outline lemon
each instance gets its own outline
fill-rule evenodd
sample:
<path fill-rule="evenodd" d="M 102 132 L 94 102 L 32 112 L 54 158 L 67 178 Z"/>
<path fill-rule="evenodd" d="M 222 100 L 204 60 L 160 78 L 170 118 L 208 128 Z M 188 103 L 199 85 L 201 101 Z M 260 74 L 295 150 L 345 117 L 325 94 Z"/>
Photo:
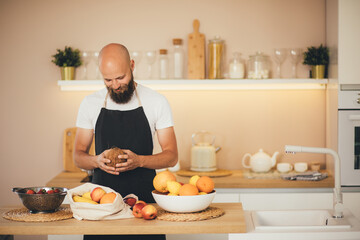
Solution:
<path fill-rule="evenodd" d="M 166 195 L 171 196 L 179 196 L 177 194 L 169 193 Z"/>
<path fill-rule="evenodd" d="M 176 195 L 178 195 L 180 190 L 181 184 L 179 182 L 173 181 L 168 181 L 167 184 L 167 188 L 170 193 Z"/>
<path fill-rule="evenodd" d="M 199 175 L 195 175 L 193 176 L 189 179 L 189 183 L 195 186 L 196 186 L 197 181 L 201 178 L 200 177 Z"/>

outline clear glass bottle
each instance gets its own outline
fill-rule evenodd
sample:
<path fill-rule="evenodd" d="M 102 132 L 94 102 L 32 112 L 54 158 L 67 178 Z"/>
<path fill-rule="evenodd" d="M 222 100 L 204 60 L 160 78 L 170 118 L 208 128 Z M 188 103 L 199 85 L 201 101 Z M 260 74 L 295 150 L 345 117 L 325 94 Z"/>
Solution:
<path fill-rule="evenodd" d="M 266 79 L 270 78 L 270 61 L 269 56 L 264 55 L 262 52 L 256 52 L 256 54 L 254 55 L 249 56 L 248 67 L 248 78 L 251 79 Z"/>
<path fill-rule="evenodd" d="M 209 67 L 208 78 L 211 79 L 219 79 L 223 78 L 223 70 L 224 49 L 224 41 L 218 36 L 211 40 L 209 40 L 208 48 L 209 52 Z"/>
<path fill-rule="evenodd" d="M 168 79 L 169 77 L 169 61 L 167 53 L 167 49 L 160 49 L 159 54 L 160 52 L 159 59 L 159 75 L 160 79 Z"/>
<path fill-rule="evenodd" d="M 177 39 L 173 39 L 174 50 L 173 57 L 173 64 L 174 78 L 177 79 L 183 79 L 184 77 L 184 62 L 185 64 L 184 57 L 184 51 L 182 45 L 182 39 L 176 38 Z"/>
<path fill-rule="evenodd" d="M 229 65 L 229 78 L 234 79 L 242 79 L 244 78 L 245 70 L 244 64 L 242 59 L 240 57 L 241 53 L 237 52 L 234 52 L 233 55 L 234 56 Z"/>

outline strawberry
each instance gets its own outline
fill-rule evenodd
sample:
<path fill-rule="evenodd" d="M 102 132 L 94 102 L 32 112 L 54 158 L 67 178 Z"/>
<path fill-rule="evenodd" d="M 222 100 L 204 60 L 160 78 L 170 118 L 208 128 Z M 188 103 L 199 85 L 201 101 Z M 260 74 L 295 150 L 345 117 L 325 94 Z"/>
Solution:
<path fill-rule="evenodd" d="M 31 189 L 27 190 L 26 194 L 35 194 L 35 191 Z"/>
<path fill-rule="evenodd" d="M 55 193 L 54 190 L 49 190 L 48 189 L 47 194 L 51 194 Z"/>
<path fill-rule="evenodd" d="M 55 190 L 54 188 L 54 193 L 60 193 L 60 190 L 56 188 Z"/>
<path fill-rule="evenodd" d="M 46 193 L 46 190 L 45 189 L 41 189 L 36 193 L 38 194 L 42 194 Z"/>

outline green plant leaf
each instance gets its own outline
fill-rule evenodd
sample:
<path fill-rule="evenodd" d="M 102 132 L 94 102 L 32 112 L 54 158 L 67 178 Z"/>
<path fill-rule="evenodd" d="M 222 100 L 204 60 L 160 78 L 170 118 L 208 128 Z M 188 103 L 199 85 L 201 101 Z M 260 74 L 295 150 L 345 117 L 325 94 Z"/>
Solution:
<path fill-rule="evenodd" d="M 308 47 L 306 52 L 304 52 L 304 59 L 303 64 L 308 65 L 323 65 L 327 66 L 329 63 L 329 49 L 321 44 L 319 47 L 313 47 L 315 46 Z"/>
<path fill-rule="evenodd" d="M 56 65 L 60 67 L 71 67 L 69 66 L 76 67 L 81 66 L 82 62 L 81 60 L 80 51 L 77 49 L 73 49 L 70 47 L 65 46 L 65 48 L 64 50 L 58 49 L 57 50 L 56 54 L 52 55 L 53 59 L 52 62 Z"/>

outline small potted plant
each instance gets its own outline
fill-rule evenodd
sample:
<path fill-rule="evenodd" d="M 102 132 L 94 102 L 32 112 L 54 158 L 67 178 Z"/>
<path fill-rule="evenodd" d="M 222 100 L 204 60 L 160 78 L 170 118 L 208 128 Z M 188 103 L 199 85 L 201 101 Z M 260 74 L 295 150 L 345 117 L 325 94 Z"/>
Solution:
<path fill-rule="evenodd" d="M 77 49 L 73 49 L 70 47 L 65 46 L 64 50 L 57 49 L 57 53 L 53 55 L 52 54 L 53 60 L 51 61 L 61 68 L 61 76 L 62 80 L 74 80 L 75 78 L 75 68 L 79 67 L 82 63 L 81 60 L 80 51 Z"/>
<path fill-rule="evenodd" d="M 321 79 L 327 76 L 326 72 L 329 62 L 329 49 L 321 44 L 319 47 L 308 47 L 306 52 L 304 52 L 304 59 L 303 64 L 312 66 L 311 72 L 311 76 L 312 78 Z"/>

